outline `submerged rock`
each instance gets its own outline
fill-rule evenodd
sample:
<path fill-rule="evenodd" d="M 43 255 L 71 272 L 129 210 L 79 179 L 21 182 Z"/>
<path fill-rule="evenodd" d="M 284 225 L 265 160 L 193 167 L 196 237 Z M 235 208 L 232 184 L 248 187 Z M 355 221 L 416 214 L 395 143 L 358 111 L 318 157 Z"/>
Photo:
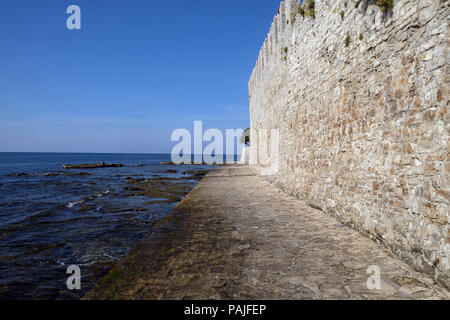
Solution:
<path fill-rule="evenodd" d="M 78 211 L 79 213 L 83 213 L 94 210 L 96 207 L 96 206 L 83 203 L 80 206 L 80 207 Z"/>
<path fill-rule="evenodd" d="M 199 171 L 187 171 L 183 172 L 184 175 L 188 175 L 190 176 L 178 178 L 181 180 L 202 180 L 203 178 L 208 172 L 207 170 L 203 170 Z"/>
<path fill-rule="evenodd" d="M 180 178 L 168 177 L 154 177 L 146 179 L 137 179 L 130 177 L 125 178 L 128 185 L 122 189 L 129 192 L 126 196 L 130 197 L 139 196 L 145 196 L 154 199 L 147 203 L 150 205 L 165 203 L 170 204 L 180 202 L 185 195 L 192 189 L 194 182 L 187 180 L 201 180 L 208 171 L 204 170 L 205 171 L 193 171 L 194 175 L 187 177 Z"/>
<path fill-rule="evenodd" d="M 174 174 L 178 172 L 179 171 L 172 169 L 167 170 L 158 172 L 155 173 L 170 174 Z"/>
<path fill-rule="evenodd" d="M 177 196 L 171 196 L 167 198 L 167 203 L 170 203 L 168 204 L 173 203 L 179 202 L 181 201 L 181 197 Z"/>
<path fill-rule="evenodd" d="M 174 181 L 178 180 L 177 178 L 167 177 L 153 177 L 155 178 L 151 178 L 146 181 Z"/>
<path fill-rule="evenodd" d="M 203 176 L 207 174 L 209 172 L 206 170 L 203 170 L 199 171 L 187 171 L 183 172 L 184 175 L 188 175 L 189 173 L 189 175 L 198 176 Z"/>
<path fill-rule="evenodd" d="M 31 175 L 23 172 L 19 173 L 16 173 L 7 175 L 10 177 L 27 177 Z"/>
<path fill-rule="evenodd" d="M 61 172 L 52 172 L 44 174 L 45 177 L 53 177 L 58 176 L 63 173 Z"/>
<path fill-rule="evenodd" d="M 79 176 L 88 176 L 92 174 L 85 172 L 80 172 L 74 173 L 70 172 L 67 172 L 63 174 L 70 177 Z"/>
<path fill-rule="evenodd" d="M 56 172 L 51 172 L 43 174 L 43 176 L 48 177 L 54 177 L 58 176 L 63 175 L 70 177 L 79 176 L 89 176 L 90 174 L 91 173 L 83 172 L 70 172 L 58 171 L 54 171 Z"/>
<path fill-rule="evenodd" d="M 128 184 L 134 184 L 145 181 L 145 179 L 143 178 L 136 178 L 138 179 L 134 178 L 128 177 L 126 179 Z"/>

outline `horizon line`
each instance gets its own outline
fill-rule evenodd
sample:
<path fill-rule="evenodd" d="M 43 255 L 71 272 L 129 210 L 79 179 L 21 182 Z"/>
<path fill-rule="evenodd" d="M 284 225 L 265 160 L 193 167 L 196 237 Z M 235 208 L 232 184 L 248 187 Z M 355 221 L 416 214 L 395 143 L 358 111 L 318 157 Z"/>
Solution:
<path fill-rule="evenodd" d="M 163 153 L 157 152 L 153 153 L 127 152 L 51 152 L 29 151 L 0 151 L 0 153 L 22 153 L 43 154 L 120 154 L 141 155 L 171 155 L 171 153 Z M 233 153 L 235 154 L 218 154 L 223 156 L 232 155 L 243 155 L 241 154 Z M 203 154 L 188 154 L 186 155 L 193 156 L 203 156 Z"/>

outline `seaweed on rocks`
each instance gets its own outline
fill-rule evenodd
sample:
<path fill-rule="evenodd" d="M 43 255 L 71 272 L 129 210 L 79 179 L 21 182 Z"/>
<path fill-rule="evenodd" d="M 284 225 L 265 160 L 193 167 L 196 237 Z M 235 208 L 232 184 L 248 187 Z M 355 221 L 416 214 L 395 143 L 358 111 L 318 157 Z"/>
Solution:
<path fill-rule="evenodd" d="M 123 190 L 129 192 L 125 195 L 130 197 L 137 196 L 145 196 L 156 200 L 151 200 L 148 204 L 168 203 L 168 204 L 180 202 L 184 196 L 188 194 L 193 185 L 193 181 L 197 181 L 202 179 L 208 171 L 206 169 L 201 171 L 187 171 L 183 174 L 193 174 L 189 176 L 180 178 L 168 177 L 163 177 L 165 176 L 146 178 L 148 179 L 127 177 L 126 179 L 127 185 L 123 187 Z"/>

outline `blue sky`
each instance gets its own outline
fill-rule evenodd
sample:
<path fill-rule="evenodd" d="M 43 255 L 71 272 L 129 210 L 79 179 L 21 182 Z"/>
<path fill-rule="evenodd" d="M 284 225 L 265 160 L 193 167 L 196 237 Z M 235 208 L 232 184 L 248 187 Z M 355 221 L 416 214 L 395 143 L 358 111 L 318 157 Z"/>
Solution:
<path fill-rule="evenodd" d="M 193 120 L 202 120 L 204 128 L 245 128 L 249 126 L 248 81 L 258 54 L 280 2 L 276 0 L 187 1 L 183 0 L 160 1 L 144 0 L 45 0 L 33 1 L 0 1 L 0 38 L 2 42 L 0 53 L 0 151 L 17 152 L 96 152 L 169 153 L 173 145 L 170 141 L 172 130 L 179 128 L 193 129 Z M 67 7 L 73 3 L 81 8 L 82 30 L 70 30 L 66 29 Z"/>

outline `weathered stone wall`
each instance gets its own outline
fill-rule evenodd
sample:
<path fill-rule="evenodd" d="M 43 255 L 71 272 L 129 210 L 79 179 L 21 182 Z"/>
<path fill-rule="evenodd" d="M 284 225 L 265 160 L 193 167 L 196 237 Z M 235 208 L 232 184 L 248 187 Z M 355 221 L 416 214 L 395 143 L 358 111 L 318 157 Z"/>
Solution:
<path fill-rule="evenodd" d="M 297 11 L 298 2 L 291 0 L 283 2 L 261 51 L 249 83 L 251 129 L 279 129 L 280 141 L 280 167 L 277 173 L 268 178 L 286 191 L 331 214 L 383 244 L 408 262 L 450 288 L 450 230 L 449 226 L 450 190 L 449 134 L 450 128 L 448 105 L 449 76 L 448 57 L 450 0 L 396 0 L 394 8 L 383 13 L 371 0 L 363 0 L 356 9 L 355 1 L 315 0 L 315 17 L 297 15 L 294 21 L 292 12 Z M 341 19 L 340 10 L 346 14 Z"/>

